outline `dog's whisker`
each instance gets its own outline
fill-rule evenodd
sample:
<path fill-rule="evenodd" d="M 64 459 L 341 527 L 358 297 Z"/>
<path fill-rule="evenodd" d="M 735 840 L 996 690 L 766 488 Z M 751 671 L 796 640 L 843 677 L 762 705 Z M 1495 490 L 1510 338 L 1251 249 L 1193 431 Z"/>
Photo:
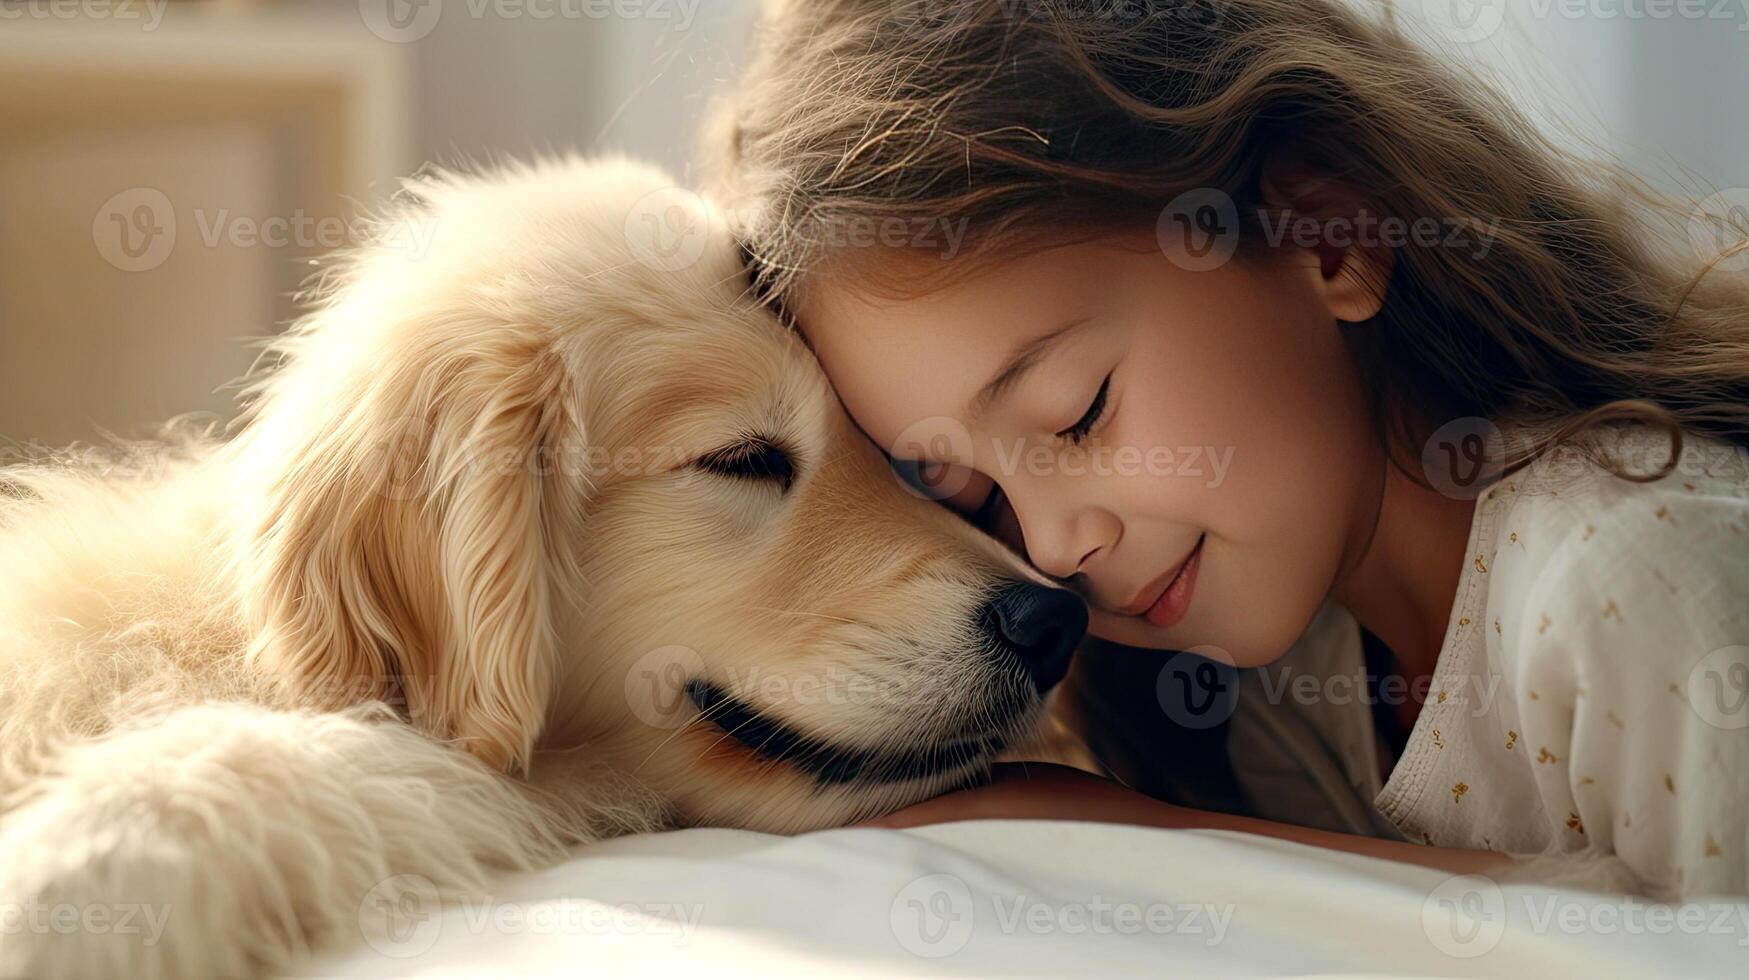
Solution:
<path fill-rule="evenodd" d="M 746 725 L 752 724 L 758 719 L 751 717 L 732 728 L 721 728 L 721 734 L 709 744 L 700 749 L 693 757 L 694 762 L 702 760 L 726 739 L 731 738 Z M 712 706 L 711 709 L 701 710 L 699 718 L 716 723 L 713 714 L 719 706 L 725 712 L 730 709 L 732 703 L 725 699 Z M 664 744 L 676 737 L 680 731 L 684 731 L 684 727 L 664 740 Z M 649 762 L 649 756 L 643 762 Z"/>
<path fill-rule="evenodd" d="M 811 617 L 818 618 L 850 625 L 860 625 L 858 621 L 853 619 L 815 612 L 763 606 L 746 606 L 745 609 L 752 611 L 769 612 L 785 615 Z"/>
<path fill-rule="evenodd" d="M 708 709 L 701 709 L 697 719 L 693 719 L 677 727 L 646 755 L 630 773 L 634 776 L 664 748 L 687 730 L 694 721 L 701 720 L 714 722 L 713 713 L 720 713 L 717 709 L 727 710 L 729 703 L 725 701 Z M 701 759 L 722 739 L 720 737 L 702 751 L 697 758 Z"/>

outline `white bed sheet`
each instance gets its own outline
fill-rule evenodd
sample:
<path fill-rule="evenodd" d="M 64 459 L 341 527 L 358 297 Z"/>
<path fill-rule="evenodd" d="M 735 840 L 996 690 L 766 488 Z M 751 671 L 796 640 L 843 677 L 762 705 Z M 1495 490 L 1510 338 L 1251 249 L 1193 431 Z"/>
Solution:
<path fill-rule="evenodd" d="M 1673 908 L 1525 885 L 1504 886 L 1247 835 L 1044 821 L 976 821 L 903 831 L 837 830 L 790 838 L 726 830 L 700 829 L 622 839 L 592 847 L 564 866 L 507 881 L 493 901 L 413 917 L 416 926 L 311 965 L 310 975 L 357 977 L 912 975 L 1147 976 L 1334 974 L 1568 976 L 1690 975 L 1749 976 L 1749 906 L 1729 902 Z"/>

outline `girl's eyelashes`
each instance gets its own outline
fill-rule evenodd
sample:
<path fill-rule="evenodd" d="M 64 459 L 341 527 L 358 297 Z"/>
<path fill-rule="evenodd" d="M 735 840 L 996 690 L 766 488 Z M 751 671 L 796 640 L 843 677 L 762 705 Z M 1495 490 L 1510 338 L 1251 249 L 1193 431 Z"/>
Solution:
<path fill-rule="evenodd" d="M 1108 374 L 1085 413 L 1074 425 L 1056 434 L 1058 438 L 1062 438 L 1073 444 L 1077 445 L 1084 441 L 1101 420 L 1107 404 L 1112 376 Z"/>

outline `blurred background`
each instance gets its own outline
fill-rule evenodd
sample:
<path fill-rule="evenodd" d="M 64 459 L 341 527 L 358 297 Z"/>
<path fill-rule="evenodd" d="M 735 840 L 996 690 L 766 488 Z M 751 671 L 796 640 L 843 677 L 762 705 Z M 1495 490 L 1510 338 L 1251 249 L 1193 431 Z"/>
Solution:
<path fill-rule="evenodd" d="M 148 434 L 155 423 L 189 411 L 231 415 L 230 383 L 248 368 L 254 351 L 241 341 L 277 331 L 298 312 L 293 297 L 314 257 L 354 241 L 355 217 L 425 161 L 457 163 L 559 150 L 621 151 L 658 161 L 685 178 L 695 130 L 713 87 L 733 77 L 757 0 L 0 0 L 0 446 Z M 1396 12 L 1415 34 L 1453 60 L 1492 74 L 1519 104 L 1574 148 L 1617 156 L 1662 188 L 1749 205 L 1749 0 L 1396 0 Z"/>

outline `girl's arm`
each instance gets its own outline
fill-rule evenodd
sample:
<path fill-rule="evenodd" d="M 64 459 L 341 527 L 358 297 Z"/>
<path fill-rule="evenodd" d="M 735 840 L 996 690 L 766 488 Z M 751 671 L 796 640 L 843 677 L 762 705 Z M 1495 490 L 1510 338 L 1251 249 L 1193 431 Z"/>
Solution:
<path fill-rule="evenodd" d="M 1462 874 L 1482 873 L 1503 868 L 1510 859 L 1493 852 L 1439 848 L 1349 835 L 1250 818 L 1184 808 L 1158 801 L 1115 783 L 1065 766 L 1026 763 L 998 766 L 990 784 L 941 796 L 863 824 L 867 826 L 895 829 L 972 819 L 1054 819 L 1131 824 L 1176 829 L 1209 829 L 1239 831 Z"/>

